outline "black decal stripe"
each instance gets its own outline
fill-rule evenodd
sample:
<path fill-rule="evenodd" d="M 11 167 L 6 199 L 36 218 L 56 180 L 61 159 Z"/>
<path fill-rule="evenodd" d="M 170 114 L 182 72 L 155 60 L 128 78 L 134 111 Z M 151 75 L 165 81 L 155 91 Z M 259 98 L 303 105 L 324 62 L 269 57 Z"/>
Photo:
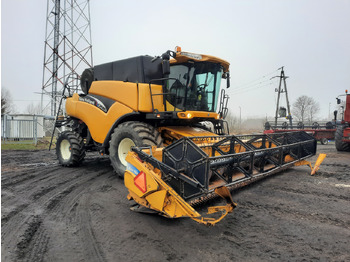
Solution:
<path fill-rule="evenodd" d="M 90 95 L 86 95 L 92 98 L 96 98 L 97 99 L 101 102 L 102 102 L 108 112 L 109 109 L 116 101 L 112 99 L 97 95 L 93 94 L 88 94 Z"/>

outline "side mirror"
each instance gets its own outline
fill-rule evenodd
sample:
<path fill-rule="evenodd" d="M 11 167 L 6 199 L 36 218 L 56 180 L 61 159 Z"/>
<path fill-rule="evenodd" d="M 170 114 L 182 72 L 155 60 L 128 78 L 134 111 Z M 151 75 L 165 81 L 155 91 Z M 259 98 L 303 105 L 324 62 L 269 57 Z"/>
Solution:
<path fill-rule="evenodd" d="M 169 60 L 163 60 L 162 62 L 162 66 L 163 76 L 165 75 L 169 75 L 170 73 L 170 64 Z"/>
<path fill-rule="evenodd" d="M 230 86 L 230 74 L 228 73 L 226 73 L 227 85 L 226 89 L 227 88 L 231 87 Z"/>
<path fill-rule="evenodd" d="M 162 57 L 162 66 L 163 76 L 165 75 L 169 75 L 170 73 L 170 61 L 169 63 L 170 58 L 170 54 L 168 53 L 169 51 L 167 52 L 162 54 L 161 59 Z"/>
<path fill-rule="evenodd" d="M 338 104 L 342 103 L 341 102 L 341 99 L 337 98 L 336 97 L 337 103 Z"/>

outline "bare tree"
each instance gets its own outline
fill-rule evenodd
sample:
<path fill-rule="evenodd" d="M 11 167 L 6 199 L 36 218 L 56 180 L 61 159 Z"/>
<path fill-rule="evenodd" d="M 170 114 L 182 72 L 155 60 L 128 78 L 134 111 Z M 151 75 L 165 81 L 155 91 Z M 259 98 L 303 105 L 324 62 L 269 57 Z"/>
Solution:
<path fill-rule="evenodd" d="M 1 89 L 1 112 L 2 116 L 4 114 L 15 113 L 15 107 L 13 103 L 12 96 L 9 90 L 3 87 Z"/>
<path fill-rule="evenodd" d="M 26 106 L 25 113 L 32 114 L 32 115 L 36 115 L 41 114 L 41 109 L 40 104 L 34 104 L 32 101 L 32 103 Z"/>
<path fill-rule="evenodd" d="M 238 131 L 240 128 L 239 124 L 239 119 L 230 112 L 232 111 L 229 111 L 225 119 L 227 122 L 230 130 L 233 131 Z"/>
<path fill-rule="evenodd" d="M 295 118 L 299 121 L 304 122 L 306 119 L 310 122 L 312 122 L 317 114 L 319 113 L 320 108 L 319 103 L 315 101 L 312 97 L 309 97 L 304 95 L 299 97 L 298 97 L 294 103 L 293 104 L 293 108 L 292 110 Z"/>
<path fill-rule="evenodd" d="M 308 119 L 310 123 L 313 123 L 315 117 L 316 117 L 320 110 L 320 106 L 318 102 L 316 102 L 312 97 L 311 100 L 308 116 Z"/>
<path fill-rule="evenodd" d="M 43 110 L 41 110 L 41 105 L 40 103 L 36 103 L 36 104 L 32 102 L 33 103 L 28 104 L 25 109 L 25 113 L 33 115 L 48 115 L 49 113 L 49 108 L 47 107 L 43 108 Z"/>
<path fill-rule="evenodd" d="M 306 114 L 308 110 L 310 101 L 309 102 L 309 97 L 304 95 L 297 98 L 295 102 L 293 104 L 293 109 L 292 109 L 294 117 L 298 119 L 298 121 L 304 122 L 305 118 L 306 118 Z"/>

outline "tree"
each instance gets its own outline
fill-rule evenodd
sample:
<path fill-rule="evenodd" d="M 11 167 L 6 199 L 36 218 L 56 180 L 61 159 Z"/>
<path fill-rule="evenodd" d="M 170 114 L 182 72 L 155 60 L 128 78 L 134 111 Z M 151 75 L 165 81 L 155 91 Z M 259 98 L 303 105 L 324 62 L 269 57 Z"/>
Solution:
<path fill-rule="evenodd" d="M 317 115 L 319 113 L 320 109 L 319 103 L 317 102 L 312 98 L 311 97 L 311 102 L 309 110 L 308 119 L 310 123 L 313 123 L 314 119 Z"/>
<path fill-rule="evenodd" d="M 236 131 L 240 129 L 240 125 L 239 120 L 236 116 L 233 115 L 231 111 L 229 111 L 225 119 L 227 121 L 229 128 L 230 131 L 236 130 Z"/>
<path fill-rule="evenodd" d="M 11 94 L 9 90 L 3 87 L 1 89 L 1 112 L 2 116 L 4 114 L 14 113 L 15 109 L 15 107 L 13 103 Z"/>
<path fill-rule="evenodd" d="M 25 114 L 26 113 L 34 115 L 38 115 L 41 114 L 41 108 L 40 104 L 36 104 L 36 106 L 32 101 L 32 103 L 26 106 Z"/>
<path fill-rule="evenodd" d="M 293 104 L 293 109 L 292 109 L 294 117 L 298 119 L 298 121 L 305 122 L 303 121 L 307 120 L 311 123 L 319 112 L 320 108 L 319 103 L 315 101 L 312 97 L 309 97 L 304 95 L 299 97 L 298 97 L 294 103 Z"/>

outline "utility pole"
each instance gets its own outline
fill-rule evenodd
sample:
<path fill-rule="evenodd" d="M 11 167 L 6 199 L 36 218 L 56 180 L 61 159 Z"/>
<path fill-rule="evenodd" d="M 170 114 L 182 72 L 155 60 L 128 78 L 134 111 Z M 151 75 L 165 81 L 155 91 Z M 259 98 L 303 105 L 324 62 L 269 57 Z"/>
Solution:
<path fill-rule="evenodd" d="M 289 119 L 290 126 L 292 129 L 292 118 L 289 101 L 287 88 L 286 81 L 287 76 L 285 76 L 284 69 L 284 67 L 279 68 L 279 71 L 281 68 L 281 72 L 280 76 L 276 76 L 271 78 L 272 79 L 276 77 L 280 77 L 279 86 L 277 90 L 276 88 L 276 92 L 278 92 L 277 103 L 276 107 L 275 120 L 275 128 L 277 128 L 277 124 L 279 109 L 279 105 L 281 93 L 285 93 L 286 95 L 287 110 L 287 114 L 286 118 Z M 282 85 L 282 81 L 284 85 L 284 89 L 281 89 Z"/>
<path fill-rule="evenodd" d="M 51 116 L 55 116 L 58 112 L 58 104 L 65 85 L 68 85 L 71 89 L 78 90 L 80 75 L 84 69 L 93 67 L 92 52 L 90 13 L 90 0 L 47 0 L 47 8 L 46 29 L 44 53 L 44 60 L 41 99 L 41 110 L 50 105 L 51 111 Z M 44 94 L 50 96 L 50 104 L 44 107 L 43 99 Z"/>

